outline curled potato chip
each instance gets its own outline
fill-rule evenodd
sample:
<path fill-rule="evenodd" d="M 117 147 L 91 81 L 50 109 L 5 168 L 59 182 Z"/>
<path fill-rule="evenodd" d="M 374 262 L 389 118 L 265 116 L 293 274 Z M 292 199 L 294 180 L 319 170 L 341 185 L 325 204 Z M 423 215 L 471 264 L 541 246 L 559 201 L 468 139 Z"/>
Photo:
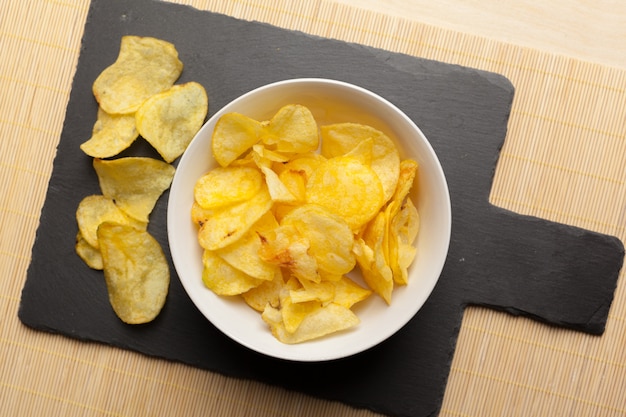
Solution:
<path fill-rule="evenodd" d="M 230 296 L 242 294 L 266 281 L 252 277 L 229 264 L 212 251 L 206 249 L 203 253 L 203 270 L 202 279 L 205 286 L 217 294 Z"/>
<path fill-rule="evenodd" d="M 312 282 L 304 279 L 301 283 L 303 288 L 292 290 L 289 291 L 289 297 L 292 303 L 302 303 L 314 301 L 324 305 L 334 300 L 335 296 L 335 282 L 329 281 Z"/>
<path fill-rule="evenodd" d="M 277 152 L 297 154 L 310 152 L 316 150 L 319 145 L 319 133 L 317 123 L 309 109 L 304 106 L 296 104 L 291 104 L 281 107 L 270 121 L 263 123 L 264 128 L 261 140 L 266 145 L 275 148 Z"/>
<path fill-rule="evenodd" d="M 370 126 L 356 123 L 340 123 L 329 125 L 321 126 L 320 131 L 322 142 L 321 150 L 322 154 L 328 158 L 347 154 L 363 141 L 370 139 L 373 141 L 372 147 L 371 166 L 378 176 L 382 184 L 384 197 L 385 202 L 389 200 L 394 192 L 398 181 L 400 160 L 399 152 L 393 141 L 384 133 Z"/>
<path fill-rule="evenodd" d="M 263 172 L 267 186 L 273 201 L 287 203 L 292 202 L 296 202 L 298 199 L 290 190 L 287 186 L 276 173 L 275 171 L 268 167 L 261 167 L 261 171 Z"/>
<path fill-rule="evenodd" d="M 171 87 L 181 74 L 183 65 L 173 44 L 156 38 L 132 36 L 122 36 L 120 50 L 116 61 L 101 72 L 94 82 L 92 87 L 93 93 L 100 106 L 109 114 L 127 114 L 136 112 L 146 99 Z"/>
<path fill-rule="evenodd" d="M 255 168 L 242 166 L 244 167 L 218 167 L 210 171 L 201 177 L 196 183 L 194 187 L 194 197 L 196 202 L 202 207 L 208 209 L 221 207 L 243 201 L 250 198 L 259 191 L 263 182 L 263 176 L 259 170 Z"/>
<path fill-rule="evenodd" d="M 260 234 L 262 245 L 259 251 L 259 256 L 265 261 L 287 269 L 297 278 L 317 282 L 321 280 L 316 259 L 309 251 L 310 247 L 310 243 L 306 237 L 299 233 L 295 227 L 287 225 L 280 225 L 274 229 Z"/>
<path fill-rule="evenodd" d="M 217 210 L 203 222 L 198 234 L 198 239 L 200 244 L 204 249 L 215 250 L 226 247 L 241 238 L 252 226 L 258 220 L 269 211 L 272 205 L 272 201 L 267 187 L 263 185 L 255 195 L 249 199 Z"/>
<path fill-rule="evenodd" d="M 218 164 L 222 166 L 227 166 L 242 155 L 260 140 L 260 134 L 262 127 L 260 122 L 249 117 L 238 113 L 227 113 L 219 118 L 212 133 L 211 144 L 213 155 Z"/>
<path fill-rule="evenodd" d="M 262 318 L 269 326 L 273 334 L 277 339 L 286 344 L 295 344 L 318 338 L 348 329 L 359 324 L 359 318 L 349 309 L 334 303 L 329 304 L 316 309 L 304 317 L 293 333 L 288 331 L 283 320 L 283 315 L 281 311 L 268 305 L 262 313 Z"/>
<path fill-rule="evenodd" d="M 347 273 L 353 269 L 356 261 L 352 250 L 354 243 L 354 236 L 350 228 L 343 218 L 334 214 L 323 207 L 311 204 L 306 204 L 295 209 L 285 216 L 281 222 L 281 226 L 292 227 L 310 243 L 308 253 L 314 257 L 319 269 L 329 274 L 339 275 Z"/>
<path fill-rule="evenodd" d="M 143 230 L 147 227 L 147 223 L 139 221 L 130 217 L 116 205 L 113 200 L 102 195 L 91 195 L 83 198 L 77 207 L 76 218 L 80 234 L 89 245 L 97 250 L 99 249 L 99 243 L 97 235 L 97 230 L 101 223 L 106 222 L 112 222 L 130 225 Z"/>
<path fill-rule="evenodd" d="M 276 274 L 272 280 L 268 281 L 264 281 L 259 285 L 243 293 L 242 292 L 242 297 L 246 303 L 255 310 L 262 312 L 268 304 L 269 305 L 277 309 L 280 305 L 280 294 L 284 286 L 282 271 L 278 268 L 276 270 Z"/>
<path fill-rule="evenodd" d="M 279 268 L 274 264 L 269 263 L 260 258 L 259 254 L 262 244 L 260 235 L 277 227 L 278 224 L 271 211 L 268 211 L 255 223 L 251 227 L 242 237 L 235 242 L 223 248 L 216 250 L 216 254 L 233 267 L 255 278 L 265 280 L 272 280 L 275 276 Z"/>
<path fill-rule="evenodd" d="M 146 99 L 136 112 L 136 126 L 140 135 L 152 145 L 166 162 L 170 163 L 182 154 L 202 125 L 208 112 L 208 98 L 204 87 L 195 81 L 179 85 L 175 85 L 165 91 L 153 95 Z"/>
<path fill-rule="evenodd" d="M 391 220 L 389 230 L 390 252 L 394 252 L 390 259 L 390 263 L 393 273 L 394 281 L 399 284 L 404 285 L 408 283 L 408 268 L 413 261 L 416 255 L 416 249 L 413 245 L 419 230 L 419 215 L 417 210 L 410 199 L 406 199 L 399 211 Z"/>
<path fill-rule="evenodd" d="M 135 117 L 134 113 L 126 114 L 109 114 L 99 107 L 96 121 L 93 127 L 91 138 L 80 145 L 81 150 L 90 156 L 97 158 L 107 158 L 115 156 L 132 144 L 139 135 L 135 123 Z"/>
<path fill-rule="evenodd" d="M 91 245 L 84 239 L 80 231 L 77 234 L 75 248 L 76 252 L 83 261 L 91 268 L 97 270 L 103 270 L 103 264 L 102 257 L 100 251 Z"/>
<path fill-rule="evenodd" d="M 360 267 L 364 281 L 373 291 L 384 299 L 387 304 L 391 304 L 391 299 L 394 283 L 392 271 L 385 256 L 383 248 L 383 244 L 386 232 L 386 215 L 381 211 L 368 227 L 364 233 L 364 237 L 356 240 L 355 248 L 357 261 Z"/>
<path fill-rule="evenodd" d="M 324 162 L 314 171 L 307 184 L 306 195 L 307 202 L 325 207 L 331 212 L 344 218 L 352 230 L 357 230 L 374 217 L 381 208 L 384 202 L 384 196 L 381 183 L 375 172 L 369 167 L 352 158 L 343 156 L 332 158 Z"/>
<path fill-rule="evenodd" d="M 138 324 L 152 321 L 160 312 L 166 301 L 170 282 L 169 267 L 161 246 L 147 231 L 137 229 L 131 226 L 105 222 L 100 225 L 97 232 L 103 261 L 104 275 L 112 308 L 121 320 L 129 324 Z"/>
<path fill-rule="evenodd" d="M 333 282 L 335 291 L 333 302 L 347 308 L 350 308 L 357 303 L 367 299 L 372 294 L 371 290 L 364 288 L 357 284 L 349 278 L 343 275 L 339 280 Z"/>
<path fill-rule="evenodd" d="M 116 205 L 130 216 L 140 221 L 148 222 L 148 218 L 160 196 L 168 189 L 173 179 L 175 168 L 171 165 L 157 159 L 145 157 L 126 157 L 112 160 L 94 159 L 93 163 L 103 195 L 115 201 Z"/>

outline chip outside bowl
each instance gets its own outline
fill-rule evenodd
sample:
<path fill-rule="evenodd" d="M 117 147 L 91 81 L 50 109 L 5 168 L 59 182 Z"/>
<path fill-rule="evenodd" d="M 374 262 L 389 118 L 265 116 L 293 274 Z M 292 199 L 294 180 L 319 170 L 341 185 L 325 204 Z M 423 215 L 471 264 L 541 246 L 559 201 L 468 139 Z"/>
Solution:
<path fill-rule="evenodd" d="M 335 80 L 310 78 L 281 81 L 260 87 L 241 96 L 225 106 L 209 119 L 197 134 L 179 161 L 169 195 L 167 219 L 169 244 L 175 268 L 185 290 L 199 311 L 218 329 L 233 340 L 250 349 L 268 356 L 287 360 L 308 362 L 332 360 L 354 355 L 375 346 L 393 335 L 417 313 L 434 289 L 443 268 L 448 251 L 451 229 L 451 213 L 449 193 L 444 173 L 433 149 L 418 127 L 399 109 L 383 98 L 361 87 Z M 401 157 L 415 159 L 419 164 L 419 171 L 411 197 L 419 212 L 421 221 L 420 231 L 416 241 L 417 257 L 409 269 L 409 283 L 405 286 L 396 286 L 389 306 L 376 294 L 353 308 L 362 322 L 354 328 L 319 339 L 294 345 L 283 344 L 274 337 L 258 312 L 247 306 L 241 297 L 221 297 L 207 289 L 202 282 L 202 250 L 197 241 L 197 229 L 191 220 L 190 211 L 194 200 L 193 189 L 198 178 L 217 165 L 211 154 L 211 135 L 216 122 L 224 113 L 236 111 L 258 120 L 267 120 L 284 104 L 297 104 L 307 105 L 320 125 L 339 122 L 352 122 L 368 124 L 384 132 L 394 140 L 400 149 Z M 361 275 L 354 271 L 351 276 L 358 281 Z"/>

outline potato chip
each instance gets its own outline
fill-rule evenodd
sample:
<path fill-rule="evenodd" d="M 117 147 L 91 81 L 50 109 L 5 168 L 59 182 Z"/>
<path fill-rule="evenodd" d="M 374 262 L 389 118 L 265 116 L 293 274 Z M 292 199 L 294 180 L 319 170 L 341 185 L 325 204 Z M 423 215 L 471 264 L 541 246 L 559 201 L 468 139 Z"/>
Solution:
<path fill-rule="evenodd" d="M 163 92 L 153 95 L 146 99 L 136 112 L 136 126 L 140 135 L 153 146 L 166 162 L 171 163 L 183 153 L 203 124 L 208 111 L 208 98 L 204 87 L 196 82 L 188 82 L 180 85 L 175 85 Z"/>
<path fill-rule="evenodd" d="M 282 321 L 286 331 L 289 333 L 294 333 L 305 318 L 322 307 L 321 303 L 315 300 L 296 303 L 292 301 L 290 294 L 298 290 L 293 289 L 289 290 L 287 285 L 279 295 L 280 305 L 280 311 L 282 315 Z"/>
<path fill-rule="evenodd" d="M 280 224 L 284 227 L 293 226 L 300 235 L 308 240 L 310 247 L 308 253 L 314 257 L 318 266 L 318 270 L 331 274 L 339 275 L 347 273 L 354 268 L 356 261 L 352 250 L 354 242 L 354 235 L 346 222 L 339 216 L 320 206 L 307 204 L 297 208 L 285 216 Z"/>
<path fill-rule="evenodd" d="M 346 308 L 350 308 L 357 303 L 367 299 L 372 294 L 371 290 L 364 288 L 357 284 L 349 278 L 343 275 L 338 281 L 333 282 L 335 290 L 333 302 Z"/>
<path fill-rule="evenodd" d="M 299 200 L 282 181 L 278 175 L 271 168 L 265 167 L 261 167 L 261 171 L 263 172 L 268 189 L 272 200 L 276 202 L 282 202 L 284 203 L 295 202 Z"/>
<path fill-rule="evenodd" d="M 263 123 L 264 128 L 261 141 L 266 145 L 280 153 L 297 154 L 305 153 L 313 151 L 317 149 L 319 145 L 319 133 L 317 123 L 309 109 L 304 106 L 296 104 L 289 104 L 279 109 L 271 120 Z"/>
<path fill-rule="evenodd" d="M 326 208 L 331 212 L 344 218 L 352 230 L 357 230 L 373 218 L 383 205 L 384 201 L 383 189 L 377 174 L 369 167 L 352 158 L 343 156 L 332 158 L 322 163 L 312 175 L 307 184 L 306 199 L 308 203 L 317 204 Z"/>
<path fill-rule="evenodd" d="M 383 251 L 383 240 L 385 239 L 386 223 L 385 216 L 382 212 L 368 225 L 363 238 L 356 239 L 356 257 L 364 280 L 368 286 L 370 288 L 384 299 L 387 304 L 391 304 L 391 297 L 394 284 L 392 271 L 385 258 Z"/>
<path fill-rule="evenodd" d="M 193 202 L 191 212 L 191 216 L 193 223 L 197 225 L 198 227 L 202 227 L 205 222 L 212 216 L 215 211 L 220 209 L 206 209 L 202 207 L 195 201 Z"/>
<path fill-rule="evenodd" d="M 258 220 L 269 211 L 272 205 L 271 195 L 264 184 L 257 193 L 249 199 L 215 211 L 211 216 L 206 219 L 199 231 L 198 236 L 199 243 L 204 249 L 215 250 L 226 247 L 241 238 L 250 228 Z"/>
<path fill-rule="evenodd" d="M 226 113 L 219 118 L 215 125 L 211 140 L 212 152 L 215 159 L 221 167 L 227 166 L 246 152 L 255 144 L 259 142 L 262 126 L 260 122 L 249 117 L 238 113 Z"/>
<path fill-rule="evenodd" d="M 218 167 L 203 175 L 196 183 L 194 189 L 194 200 L 202 207 L 208 209 L 213 208 L 217 208 L 241 202 L 251 198 L 260 190 L 264 180 L 262 173 L 258 169 L 251 167 Z"/>
<path fill-rule="evenodd" d="M 232 296 L 241 294 L 259 285 L 266 281 L 252 277 L 227 263 L 214 252 L 209 250 L 204 250 L 202 259 L 204 268 L 203 269 L 202 278 L 204 285 L 218 295 Z"/>
<path fill-rule="evenodd" d="M 259 143 L 252 145 L 252 150 L 261 158 L 270 162 L 287 162 L 289 159 L 289 157 L 285 155 L 275 151 L 269 149 L 263 145 Z"/>
<path fill-rule="evenodd" d="M 260 258 L 259 251 L 262 245 L 260 235 L 277 227 L 278 224 L 271 211 L 268 211 L 237 241 L 223 248 L 216 250 L 216 254 L 233 267 L 255 278 L 265 280 L 271 280 L 275 277 L 276 273 L 279 268 L 274 264 L 269 263 Z"/>
<path fill-rule="evenodd" d="M 135 124 L 135 114 L 108 114 L 100 107 L 97 114 L 97 119 L 93 127 L 91 138 L 80 145 L 81 150 L 90 156 L 97 158 L 109 158 L 118 154 L 130 146 L 139 135 Z"/>
<path fill-rule="evenodd" d="M 307 180 L 305 171 L 301 170 L 285 169 L 277 176 L 283 186 L 287 189 L 292 198 L 291 200 L 284 202 L 289 202 L 299 204 L 305 203 L 306 195 L 306 184 Z"/>
<path fill-rule="evenodd" d="M 144 101 L 153 95 L 166 90 L 171 87 L 181 74 L 183 65 L 173 44 L 162 40 L 149 37 L 123 36 L 121 40 L 120 50 L 116 61 L 101 72 L 94 82 L 92 88 L 94 96 L 103 110 L 110 114 L 127 114 L 136 112 Z"/>
<path fill-rule="evenodd" d="M 103 270 L 103 264 L 102 257 L 100 251 L 91 245 L 84 239 L 82 235 L 79 230 L 76 237 L 75 251 L 84 262 L 91 268 L 97 270 Z"/>
<path fill-rule="evenodd" d="M 385 202 L 389 200 L 394 192 L 398 181 L 400 160 L 399 156 L 399 152 L 393 141 L 384 133 L 370 126 L 354 123 L 340 123 L 329 125 L 321 126 L 320 131 L 322 142 L 321 151 L 323 155 L 329 158 L 344 155 L 350 152 L 361 142 L 368 139 L 372 139 L 373 141 L 371 166 L 378 176 L 382 184 L 384 197 Z"/>
<path fill-rule="evenodd" d="M 259 251 L 259 256 L 265 261 L 287 269 L 295 276 L 302 279 L 318 282 L 321 280 L 316 259 L 309 251 L 310 247 L 310 243 L 307 238 L 301 235 L 295 227 L 287 225 L 281 225 L 273 230 L 268 231 L 259 235 L 261 239 L 262 245 Z"/>
<path fill-rule="evenodd" d="M 117 206 L 130 216 L 140 221 L 147 222 L 150 214 L 160 196 L 169 188 L 176 169 L 171 165 L 153 158 L 143 157 L 126 157 L 113 160 L 94 159 L 93 163 L 103 195 L 114 200 Z"/>
<path fill-rule="evenodd" d="M 394 281 L 400 285 L 404 285 L 408 283 L 408 268 L 416 257 L 416 249 L 413 245 L 419 230 L 419 215 L 417 210 L 410 199 L 406 199 L 405 203 L 397 214 L 392 218 L 389 230 L 390 248 L 393 247 L 393 257 L 390 257 L 390 265 L 392 269 Z"/>
<path fill-rule="evenodd" d="M 274 168 L 279 175 L 286 170 L 290 170 L 303 173 L 306 182 L 313 173 L 327 158 L 317 153 L 305 153 L 303 154 L 299 154 L 295 156 L 286 163 Z"/>
<path fill-rule="evenodd" d="M 414 184 L 415 179 L 417 175 L 418 169 L 418 162 L 408 159 L 401 161 L 400 166 L 399 176 L 396 188 L 392 197 L 393 199 L 401 204 L 405 200 Z"/>
<path fill-rule="evenodd" d="M 317 283 L 306 280 L 301 281 L 303 288 L 289 291 L 289 296 L 292 303 L 302 303 L 314 301 L 324 305 L 334 300 L 335 296 L 335 283 L 331 281 L 321 281 Z"/>
<path fill-rule="evenodd" d="M 118 207 L 113 200 L 102 195 L 91 195 L 82 199 L 77 208 L 76 214 L 76 218 L 80 234 L 85 241 L 96 250 L 100 248 L 97 236 L 97 230 L 100 224 L 104 222 L 114 222 L 116 223 L 130 225 L 136 228 L 145 230 L 147 226 L 147 222 L 142 222 L 132 218 Z"/>
<path fill-rule="evenodd" d="M 245 302 L 252 308 L 262 313 L 267 305 L 277 308 L 280 306 L 280 294 L 284 286 L 282 271 L 278 268 L 276 270 L 276 274 L 272 280 L 268 281 L 264 281 L 259 285 L 241 294 Z"/>
<path fill-rule="evenodd" d="M 102 255 L 104 275 L 111 305 L 118 317 L 127 324 L 137 324 L 149 322 L 157 316 L 165 304 L 169 288 L 170 277 L 168 262 L 159 243 L 145 230 L 139 230 L 131 226 L 105 222 L 100 225 L 97 233 Z"/>
<path fill-rule="evenodd" d="M 269 326 L 274 336 L 283 343 L 288 344 L 295 344 L 315 339 L 351 328 L 359 324 L 360 322 L 359 318 L 349 309 L 334 303 L 331 303 L 323 307 L 317 309 L 303 319 L 297 328 L 293 333 L 288 332 L 283 321 L 283 315 L 281 311 L 270 306 L 266 306 L 262 314 L 262 318 Z"/>

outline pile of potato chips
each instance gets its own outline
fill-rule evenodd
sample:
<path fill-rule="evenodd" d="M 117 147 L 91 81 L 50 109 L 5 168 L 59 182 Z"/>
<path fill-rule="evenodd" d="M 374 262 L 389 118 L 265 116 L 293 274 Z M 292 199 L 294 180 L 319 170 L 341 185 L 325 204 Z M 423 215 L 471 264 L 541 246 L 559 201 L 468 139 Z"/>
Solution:
<path fill-rule="evenodd" d="M 160 197 L 170 186 L 175 172 L 172 162 L 182 154 L 204 122 L 208 111 L 208 98 L 203 86 L 195 82 L 175 85 L 184 67 L 173 44 L 156 38 L 132 36 L 123 36 L 117 60 L 97 77 L 93 85 L 93 93 L 99 105 L 97 120 L 94 125 L 92 137 L 79 147 L 92 158 L 102 194 L 86 196 L 79 204 L 76 215 L 79 230 L 76 239 L 76 252 L 90 268 L 104 271 L 110 302 L 117 316 L 123 321 L 130 324 L 146 323 L 154 319 L 164 306 L 169 288 L 170 274 L 168 263 L 160 245 L 147 230 L 150 215 Z M 147 157 L 116 157 L 140 137 L 146 139 L 164 160 Z"/>
<path fill-rule="evenodd" d="M 389 305 L 394 285 L 407 285 L 407 270 L 416 255 L 415 242 L 419 227 L 418 211 L 408 196 L 418 170 L 417 162 L 409 159 L 402 160 L 396 146 L 387 135 L 367 125 L 348 123 L 319 126 L 308 108 L 297 104 L 283 106 L 270 120 L 259 121 L 238 113 L 226 113 L 217 121 L 212 137 L 212 153 L 219 165 L 200 178 L 195 185 L 191 217 L 198 227 L 198 241 L 203 250 L 203 282 L 211 291 L 224 296 L 241 295 L 248 305 L 259 312 L 275 337 L 283 343 L 299 343 L 351 328 L 360 322 L 353 310 L 354 305 L 377 293 Z M 360 270 L 365 284 L 361 285 L 348 276 L 355 269 Z"/>

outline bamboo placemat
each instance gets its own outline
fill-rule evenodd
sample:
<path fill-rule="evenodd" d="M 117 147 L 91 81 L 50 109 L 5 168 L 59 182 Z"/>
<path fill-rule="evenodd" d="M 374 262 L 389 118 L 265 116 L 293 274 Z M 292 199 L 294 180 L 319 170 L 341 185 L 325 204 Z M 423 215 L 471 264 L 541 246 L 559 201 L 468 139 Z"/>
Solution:
<path fill-rule="evenodd" d="M 314 415 L 366 416 L 375 414 L 249 381 L 241 381 L 101 345 L 81 342 L 25 329 L 17 318 L 19 299 L 63 121 L 88 7 L 88 1 L 10 0 L 0 5 L 0 225 L 2 236 L 0 243 L 0 410 L 3 415 L 126 416 L 169 415 L 269 416 Z M 491 203 L 511 210 L 626 238 L 626 169 L 626 72 L 434 27 L 337 5 L 327 1 L 230 0 L 200 1 L 176 1 L 247 20 L 257 20 L 290 29 L 501 73 L 513 81 L 516 90 L 506 143 L 502 151 L 491 194 Z M 560 329 L 485 309 L 473 308 L 466 310 L 440 416 L 531 415 L 626 416 L 626 401 L 622 392 L 626 378 L 626 284 L 621 276 L 605 332 L 601 338 Z"/>

